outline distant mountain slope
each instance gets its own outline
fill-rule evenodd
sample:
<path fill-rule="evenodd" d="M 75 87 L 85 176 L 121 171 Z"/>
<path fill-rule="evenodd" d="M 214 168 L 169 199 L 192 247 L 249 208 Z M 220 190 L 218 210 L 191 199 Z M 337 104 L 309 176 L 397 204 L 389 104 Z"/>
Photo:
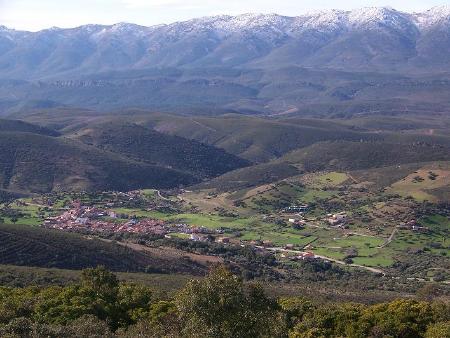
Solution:
<path fill-rule="evenodd" d="M 51 129 L 43 127 L 33 124 L 22 121 L 16 120 L 0 119 L 0 132 L 28 132 L 36 134 L 44 135 L 49 136 L 59 136 L 59 133 Z"/>
<path fill-rule="evenodd" d="M 250 164 L 249 162 L 228 153 L 221 149 L 198 142 L 194 140 L 189 140 L 181 137 L 164 134 L 135 124 L 112 122 L 92 125 L 75 133 L 73 137 L 83 142 L 108 151 L 120 154 L 145 163 L 168 167 L 189 173 L 198 178 L 204 178 L 218 176 L 227 172 Z"/>
<path fill-rule="evenodd" d="M 139 162 L 68 139 L 51 137 L 36 134 L 13 132 L 2 132 L 0 138 L 0 188 L 23 192 L 48 192 L 56 190 L 129 190 L 145 187 L 164 188 L 170 188 L 197 182 L 196 178 L 187 173 L 159 166 Z"/>
<path fill-rule="evenodd" d="M 68 106 L 106 110 L 130 107 L 150 108 L 172 112 L 220 114 L 224 112 L 327 115 L 369 113 L 433 112 L 450 110 L 447 95 L 450 89 L 450 7 L 442 6 L 420 13 L 405 13 L 389 8 L 366 8 L 350 11 L 333 10 L 306 14 L 296 17 L 256 14 L 207 17 L 165 25 L 146 27 L 123 23 L 109 26 L 88 25 L 70 29 L 53 28 L 34 33 L 17 31 L 4 27 L 0 27 L 0 116 L 29 109 Z"/>
<path fill-rule="evenodd" d="M 178 168 L 176 162 L 170 162 L 179 151 L 168 154 L 171 145 L 179 144 L 179 149 L 187 149 L 191 154 L 203 158 L 185 139 L 192 140 L 223 149 L 228 153 L 257 163 L 271 161 L 291 151 L 325 141 L 375 141 L 396 144 L 405 144 L 422 143 L 432 145 L 450 146 L 450 116 L 438 113 L 428 115 L 420 114 L 404 114 L 396 116 L 388 116 L 381 114 L 362 115 L 352 118 L 304 118 L 281 115 L 268 118 L 230 114 L 215 117 L 195 116 L 184 116 L 151 112 L 137 109 L 130 109 L 108 115 L 89 112 L 84 113 L 60 110 L 55 110 L 35 112 L 28 116 L 23 116 L 34 122 L 39 121 L 53 127 L 57 126 L 62 133 L 89 143 L 95 143 L 89 138 L 94 137 L 99 145 L 103 143 L 112 151 L 114 143 L 118 147 L 115 151 L 121 152 L 120 148 L 137 153 L 128 155 L 162 163 Z M 166 144 L 167 148 L 155 149 L 156 145 L 163 139 L 167 140 Z M 192 164 L 179 162 L 186 170 L 198 160 L 194 160 Z M 202 161 L 205 167 L 213 166 L 215 161 Z M 167 135 L 179 136 L 183 139 L 171 138 Z M 140 126 L 135 131 L 130 124 Z M 230 158 L 230 164 L 236 164 L 235 159 Z M 160 141 L 152 144 L 154 136 Z M 235 169 L 230 166 L 224 165 L 228 169 Z M 156 155 L 160 150 L 164 155 Z M 208 148 L 198 147 L 209 152 Z M 165 134 L 168 138 L 164 138 L 160 133 Z M 219 160 L 222 166 L 225 161 Z M 157 130 L 156 134 L 149 130 Z M 127 146 L 134 143 L 134 147 Z"/>
<path fill-rule="evenodd" d="M 448 118 L 443 116 L 406 116 L 395 118 L 380 116 L 369 118 L 365 117 L 353 119 L 317 119 L 277 117 L 265 118 L 232 114 L 218 117 L 205 117 L 193 116 L 187 117 L 164 114 L 149 114 L 145 116 L 128 116 L 138 123 L 166 133 L 193 139 L 225 149 L 226 151 L 255 162 L 266 162 L 280 157 L 293 150 L 310 146 L 318 142 L 333 141 L 373 141 L 400 144 L 424 143 L 432 145 L 450 146 L 450 138 L 448 134 L 450 127 Z"/>
<path fill-rule="evenodd" d="M 180 117 L 171 115 L 155 114 L 150 116 L 136 117 L 136 122 L 151 127 L 159 131 L 192 139 L 224 149 L 228 152 L 254 162 L 266 162 L 281 156 L 292 150 L 310 145 L 316 142 L 331 140 L 343 140 L 380 139 L 378 135 L 366 134 L 351 130 L 349 127 L 329 122 L 311 126 L 309 121 L 303 120 L 289 121 L 264 119 L 255 117 L 236 115 L 232 114 L 225 116 L 211 118 L 207 117 Z"/>
<path fill-rule="evenodd" d="M 198 184 L 194 188 L 203 189 L 217 189 L 221 191 L 233 191 L 245 188 L 253 187 L 273 182 L 307 172 L 328 171 L 346 171 L 363 170 L 370 171 L 371 169 L 387 167 L 394 168 L 406 165 L 407 168 L 420 167 L 417 163 L 423 163 L 437 161 L 450 161 L 450 146 L 415 143 L 406 144 L 382 142 L 378 141 L 368 142 L 335 141 L 333 142 L 319 142 L 307 147 L 295 150 L 273 161 L 233 171 L 206 182 Z"/>
<path fill-rule="evenodd" d="M 277 181 L 300 174 L 302 172 L 297 167 L 286 162 L 282 162 L 272 161 L 272 162 L 260 164 L 245 168 L 233 171 L 194 186 L 193 189 L 215 189 L 221 192 L 234 191 L 247 188 L 254 187 Z"/>
<path fill-rule="evenodd" d="M 302 168 L 307 171 L 334 170 L 349 170 L 364 169 L 396 165 L 408 163 L 436 161 L 445 161 L 450 160 L 450 147 L 437 145 L 415 144 L 404 144 L 381 142 L 356 142 L 338 141 L 336 142 L 320 142 L 305 148 L 294 151 L 281 158 L 280 161 L 290 163 Z"/>

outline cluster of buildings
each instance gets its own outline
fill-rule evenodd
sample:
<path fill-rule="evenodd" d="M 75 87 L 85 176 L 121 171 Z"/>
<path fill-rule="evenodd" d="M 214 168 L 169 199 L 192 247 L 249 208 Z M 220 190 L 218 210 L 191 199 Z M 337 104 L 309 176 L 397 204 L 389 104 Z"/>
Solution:
<path fill-rule="evenodd" d="M 427 227 L 422 226 L 415 220 L 411 220 L 409 221 L 400 223 L 398 227 L 400 229 L 407 230 L 411 230 L 417 232 L 425 233 L 429 232 L 429 228 Z"/>
<path fill-rule="evenodd" d="M 304 227 L 306 225 L 306 221 L 302 219 L 290 218 L 289 217 L 288 222 L 291 223 L 294 227 L 299 229 Z"/>
<path fill-rule="evenodd" d="M 84 207 L 75 203 L 73 208 L 58 216 L 47 218 L 44 222 L 44 227 L 61 230 L 72 231 L 88 231 L 101 232 L 124 233 L 139 233 L 161 235 L 166 234 L 166 226 L 164 221 L 151 219 L 138 220 L 132 219 L 125 222 L 116 221 L 118 215 L 113 211 L 107 211 L 93 207 Z M 106 216 L 113 220 L 105 220 Z"/>
<path fill-rule="evenodd" d="M 101 232 L 124 233 L 140 233 L 147 234 L 164 235 L 167 231 L 165 222 L 161 220 L 149 219 L 139 220 L 135 219 L 124 221 L 119 220 L 119 216 L 114 210 L 104 210 L 96 207 L 86 206 L 82 206 L 80 202 L 73 202 L 70 209 L 57 216 L 47 218 L 44 222 L 44 227 L 62 230 L 75 231 L 88 231 Z"/>
<path fill-rule="evenodd" d="M 43 226 L 47 228 L 70 231 L 77 231 L 81 232 L 88 231 L 97 232 L 120 233 L 151 234 L 171 238 L 171 233 L 178 233 L 190 235 L 188 238 L 194 241 L 215 241 L 221 243 L 229 243 L 230 238 L 216 235 L 223 235 L 224 229 L 212 230 L 202 226 L 193 226 L 183 223 L 174 224 L 157 219 L 138 219 L 134 218 L 128 219 L 128 215 L 121 215 L 112 210 L 104 210 L 96 207 L 82 206 L 80 202 L 73 202 L 70 209 L 57 216 L 47 218 L 44 222 Z"/>
<path fill-rule="evenodd" d="M 316 259 L 315 253 L 307 251 L 309 252 L 303 252 L 297 255 L 290 258 L 290 259 L 294 261 L 305 260 L 311 260 Z"/>
<path fill-rule="evenodd" d="M 292 261 L 297 261 L 314 260 L 318 258 L 314 253 L 310 251 L 305 251 L 307 252 L 302 252 L 295 255 L 294 256 L 283 253 L 281 255 L 282 258 L 286 258 Z"/>
<path fill-rule="evenodd" d="M 328 214 L 326 220 L 329 225 L 341 228 L 346 228 L 347 226 L 348 217 L 347 213 L 343 212 L 339 212 L 341 213 L 333 214 Z"/>

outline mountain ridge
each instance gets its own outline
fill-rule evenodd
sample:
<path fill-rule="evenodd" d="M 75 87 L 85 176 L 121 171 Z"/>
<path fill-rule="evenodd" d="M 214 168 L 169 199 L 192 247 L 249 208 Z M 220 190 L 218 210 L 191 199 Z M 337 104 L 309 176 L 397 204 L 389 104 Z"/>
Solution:
<path fill-rule="evenodd" d="M 299 15 L 291 16 L 274 13 L 250 12 L 234 15 L 225 14 L 199 17 L 186 20 L 175 21 L 168 24 L 164 23 L 146 26 L 129 22 L 119 22 L 112 24 L 88 24 L 66 28 L 56 26 L 42 29 L 37 31 L 32 31 L 10 28 L 5 25 L 0 25 L 0 32 L 4 31 L 20 33 L 27 33 L 32 34 L 50 31 L 67 31 L 81 29 L 90 32 L 100 29 L 110 28 L 112 31 L 127 32 L 135 30 L 150 30 L 165 27 L 176 26 L 182 24 L 193 24 L 197 23 L 204 24 L 208 23 L 213 24 L 218 23 L 217 27 L 228 28 L 219 21 L 232 21 L 236 28 L 249 28 L 249 22 L 256 26 L 261 26 L 277 22 L 282 25 L 287 21 L 300 21 L 309 18 L 316 19 L 320 18 L 322 23 L 326 22 L 330 23 L 334 19 L 341 19 L 346 16 L 349 18 L 348 23 L 357 25 L 373 21 L 380 21 L 391 20 L 392 16 L 405 17 L 409 18 L 420 27 L 427 27 L 450 18 L 450 6 L 446 5 L 440 5 L 421 12 L 414 12 L 400 11 L 390 6 L 370 7 L 362 7 L 351 10 L 330 9 L 326 10 L 316 10 L 308 11 Z M 232 29 L 233 25 L 227 27 Z"/>
<path fill-rule="evenodd" d="M 411 60 L 415 55 L 414 47 L 420 55 L 420 38 L 435 30 L 448 30 L 450 22 L 450 7 L 436 7 L 425 12 L 412 14 L 385 7 L 369 7 L 350 11 L 330 10 L 289 17 L 276 14 L 256 14 L 250 13 L 234 16 L 224 15 L 198 18 L 169 24 L 157 25 L 147 27 L 129 23 L 120 23 L 112 25 L 100 25 L 92 24 L 71 28 L 50 28 L 35 32 L 20 31 L 3 27 L 0 31 L 0 77 L 7 78 L 37 79 L 56 76 L 76 69 L 84 74 L 110 69 L 141 69 L 150 67 L 227 65 L 231 66 L 244 65 L 270 54 L 274 50 L 287 45 L 293 45 L 297 42 L 312 45 L 313 49 L 330 48 L 330 44 L 343 43 L 339 40 L 352 39 L 352 35 L 362 32 L 375 32 L 379 38 L 392 44 L 398 42 L 405 51 L 398 48 L 400 55 L 394 58 L 396 68 L 401 66 L 400 62 L 404 58 Z M 306 59 L 302 61 L 307 66 L 328 66 L 339 68 L 339 54 L 337 59 L 334 63 L 319 57 L 317 65 Z M 225 50 L 245 46 L 244 42 L 249 45 L 238 54 Z M 179 56 L 175 54 L 182 46 L 185 50 Z M 291 64 L 296 64 L 296 60 L 291 60 Z M 366 69 L 361 64 L 357 68 Z"/>
<path fill-rule="evenodd" d="M 186 21 L 148 27 L 125 23 L 110 25 L 87 25 L 69 29 L 53 28 L 33 33 L 0 28 L 0 116 L 15 116 L 8 114 L 34 108 L 59 107 L 87 108 L 103 111 L 127 108 L 148 108 L 170 112 L 235 112 L 247 114 L 265 113 L 269 114 L 290 111 L 313 111 L 313 116 L 330 110 L 333 114 L 362 113 L 380 110 L 375 106 L 380 102 L 389 103 L 388 112 L 401 112 L 407 107 L 431 106 L 430 110 L 450 110 L 450 104 L 446 97 L 450 75 L 450 7 L 439 7 L 420 13 L 404 13 L 391 8 L 372 7 L 348 11 L 331 10 L 291 17 L 274 14 L 245 14 L 237 16 L 225 15 L 199 18 Z M 327 107 L 316 107 L 319 102 Z"/>

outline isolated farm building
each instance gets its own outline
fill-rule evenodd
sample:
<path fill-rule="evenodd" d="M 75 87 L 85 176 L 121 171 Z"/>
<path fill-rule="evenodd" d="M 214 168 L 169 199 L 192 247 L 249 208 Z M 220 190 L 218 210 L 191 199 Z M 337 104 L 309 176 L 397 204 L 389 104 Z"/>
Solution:
<path fill-rule="evenodd" d="M 315 256 L 313 252 L 305 252 L 301 253 L 298 257 L 300 259 L 304 260 L 315 259 Z"/>
<path fill-rule="evenodd" d="M 329 213 L 329 219 L 328 217 L 327 221 L 331 226 L 335 226 L 345 224 L 347 221 L 347 215 L 344 211 L 340 213 L 330 215 Z"/>
<path fill-rule="evenodd" d="M 284 212 L 307 212 L 309 208 L 309 206 L 305 204 L 303 205 L 298 205 L 290 206 L 284 209 Z"/>

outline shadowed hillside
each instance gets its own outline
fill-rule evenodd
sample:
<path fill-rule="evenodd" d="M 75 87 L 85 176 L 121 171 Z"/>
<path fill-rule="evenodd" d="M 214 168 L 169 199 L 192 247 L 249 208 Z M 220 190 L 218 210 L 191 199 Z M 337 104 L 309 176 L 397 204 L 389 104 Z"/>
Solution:
<path fill-rule="evenodd" d="M 66 127 L 74 130 L 64 137 L 58 132 L 48 128 L 16 120 L 0 120 L 0 189 L 16 192 L 34 192 L 43 193 L 53 191 L 88 190 L 92 191 L 111 190 L 131 190 L 139 188 L 172 188 L 189 185 L 210 177 L 218 176 L 228 171 L 243 167 L 251 163 L 221 149 L 192 140 L 165 134 L 120 120 L 115 122 L 105 123 L 110 117 L 105 117 L 104 122 L 90 123 L 86 120 L 80 124 L 69 122 Z M 7 197 L 6 191 L 2 196 Z"/>
<path fill-rule="evenodd" d="M 5 225 L 0 225 L 0 240 L 2 244 L 0 251 L 0 264 L 75 269 L 80 269 L 102 265 L 116 271 L 139 271 L 199 273 L 203 269 L 194 263 L 167 258 L 155 257 L 148 253 L 139 252 L 123 246 L 94 239 L 86 239 L 80 235 L 18 225 L 11 226 Z"/>
<path fill-rule="evenodd" d="M 200 178 L 217 176 L 234 169 L 248 165 L 250 163 L 242 159 L 228 153 L 223 150 L 192 140 L 160 133 L 135 124 L 108 123 L 90 126 L 73 134 L 73 137 L 87 144 L 92 145 L 101 149 L 120 154 L 135 160 L 151 164 L 169 167 L 188 173 Z"/>
<path fill-rule="evenodd" d="M 6 133 L 0 133 L 0 156 L 3 160 L 0 164 L 0 183 L 2 188 L 19 191 L 45 192 L 71 190 L 130 190 L 142 187 L 168 188 L 195 182 L 195 178 L 188 174 L 171 169 L 139 162 L 111 153 L 102 151 L 94 147 L 85 145 L 79 142 L 63 138 L 57 138 L 27 133 Z"/>

